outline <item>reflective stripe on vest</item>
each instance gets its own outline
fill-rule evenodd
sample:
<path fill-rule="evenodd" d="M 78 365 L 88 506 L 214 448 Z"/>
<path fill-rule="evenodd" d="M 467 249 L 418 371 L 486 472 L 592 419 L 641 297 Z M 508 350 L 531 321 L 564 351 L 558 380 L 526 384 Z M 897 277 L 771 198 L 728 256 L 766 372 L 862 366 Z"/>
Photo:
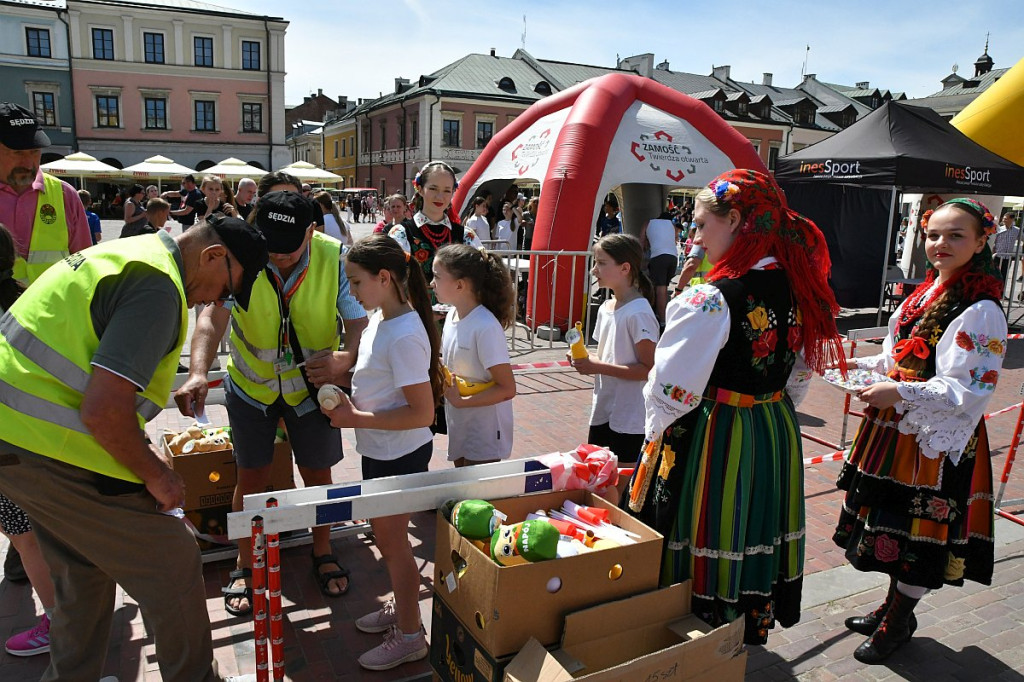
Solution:
<path fill-rule="evenodd" d="M 26 286 L 32 283 L 46 270 L 55 263 L 69 255 L 70 251 L 63 192 L 63 184 L 59 179 L 43 173 L 44 189 L 37 196 L 37 206 L 27 258 L 16 257 L 14 268 L 14 277 Z"/>
<path fill-rule="evenodd" d="M 58 262 L 43 279 L 30 287 L 0 320 L 0 433 L 0 439 L 14 446 L 108 476 L 134 482 L 141 482 L 133 472 L 104 449 L 83 424 L 80 411 L 92 371 L 91 362 L 100 345 L 92 320 L 91 307 L 97 284 L 104 278 L 119 275 L 129 263 L 141 262 L 170 277 L 180 297 L 179 331 L 174 345 L 160 361 L 147 385 L 136 393 L 135 408 L 139 430 L 162 409 L 171 391 L 182 346 L 188 331 L 187 307 L 181 272 L 173 254 L 158 234 L 129 240 L 116 240 L 87 249 Z"/>
<path fill-rule="evenodd" d="M 0 321 L 0 334 L 12 347 L 62 383 L 80 393 L 84 394 L 91 374 L 84 371 L 22 326 L 14 316 L 4 316 Z M 135 401 L 136 411 L 148 421 L 156 417 L 163 409 L 163 405 L 157 405 L 139 393 Z"/>
<path fill-rule="evenodd" d="M 234 385 L 254 400 L 265 405 L 272 405 L 280 396 L 293 408 L 310 404 L 312 400 L 299 368 L 290 369 L 280 374 L 275 373 L 273 363 L 286 352 L 291 353 L 291 348 L 281 349 L 281 316 L 277 294 L 264 271 L 258 276 L 253 288 L 248 309 L 232 308 L 231 345 L 227 369 Z M 310 246 L 309 261 L 305 278 L 290 300 L 289 309 L 292 329 L 306 358 L 321 350 L 338 350 L 340 343 L 337 309 L 341 245 L 338 240 L 314 231 Z"/>

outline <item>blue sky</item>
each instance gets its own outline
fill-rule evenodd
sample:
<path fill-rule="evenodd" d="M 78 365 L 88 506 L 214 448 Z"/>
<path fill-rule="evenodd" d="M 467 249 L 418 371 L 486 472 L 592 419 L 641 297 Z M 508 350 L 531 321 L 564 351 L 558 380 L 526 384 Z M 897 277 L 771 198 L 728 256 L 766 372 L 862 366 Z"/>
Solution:
<path fill-rule="evenodd" d="M 824 81 L 851 85 L 860 81 L 920 98 L 938 90 L 955 62 L 960 74 L 968 78 L 990 32 L 989 52 L 998 68 L 1010 67 L 1024 57 L 1024 3 L 1019 0 L 934 0 L 924 3 L 895 0 L 732 2 L 701 2 L 657 0 L 586 1 L 542 0 L 459 2 L 444 0 L 306 0 L 294 3 L 264 0 L 208 0 L 218 5 L 285 18 L 290 22 L 286 40 L 286 103 L 295 104 L 321 87 L 330 96 L 373 97 L 393 89 L 394 77 L 419 78 L 469 53 L 487 53 L 491 48 L 508 57 L 521 45 L 524 13 L 526 17 L 526 48 L 534 57 L 614 67 L 616 58 L 652 51 L 656 63 L 668 59 L 672 70 L 710 75 L 712 65 L 730 64 L 734 80 L 761 82 L 763 72 L 773 72 L 775 85 L 793 86 L 800 82 L 805 55 L 808 71 Z"/>

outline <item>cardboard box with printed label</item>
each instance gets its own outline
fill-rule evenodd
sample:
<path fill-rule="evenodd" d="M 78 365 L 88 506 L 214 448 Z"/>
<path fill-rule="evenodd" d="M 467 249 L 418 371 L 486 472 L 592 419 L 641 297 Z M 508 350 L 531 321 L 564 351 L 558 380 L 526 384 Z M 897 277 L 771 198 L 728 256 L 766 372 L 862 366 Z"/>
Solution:
<path fill-rule="evenodd" d="M 439 513 L 435 558 L 435 599 L 439 598 L 469 630 L 474 641 L 493 658 L 516 654 L 532 636 L 543 645 L 554 645 L 560 640 L 564 616 L 570 612 L 596 604 L 656 589 L 661 565 L 662 536 L 601 498 L 582 489 L 522 496 L 491 501 L 507 517 L 509 523 L 524 520 L 528 513 L 541 509 L 558 509 L 566 498 L 580 504 L 609 509 L 611 523 L 638 535 L 637 543 L 566 558 L 512 566 L 500 566 L 463 536 Z"/>
<path fill-rule="evenodd" d="M 172 468 L 183 478 L 186 489 L 186 496 L 183 508 L 185 512 L 226 506 L 230 508 L 237 477 L 233 451 L 230 443 L 223 449 L 183 454 L 172 454 L 166 444 L 174 437 L 164 433 L 163 444 L 165 453 L 169 455 Z M 265 492 L 294 488 L 290 441 L 275 442 L 269 485 Z"/>
<path fill-rule="evenodd" d="M 746 652 L 742 651 L 743 623 L 742 617 L 714 629 L 690 613 L 691 590 L 688 582 L 576 612 L 566 617 L 561 646 L 550 652 L 533 639 L 512 659 L 504 662 L 504 681 L 515 682 L 651 682 L 666 680 L 685 682 L 739 682 L 744 679 Z"/>

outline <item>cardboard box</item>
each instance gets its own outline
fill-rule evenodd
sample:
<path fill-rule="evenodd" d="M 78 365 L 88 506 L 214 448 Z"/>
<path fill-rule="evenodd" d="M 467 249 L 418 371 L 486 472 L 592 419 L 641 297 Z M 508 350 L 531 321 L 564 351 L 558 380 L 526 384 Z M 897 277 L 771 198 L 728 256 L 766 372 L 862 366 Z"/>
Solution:
<path fill-rule="evenodd" d="M 449 606 L 435 592 L 432 602 L 429 660 L 435 676 L 440 682 L 503 682 L 505 666 L 512 660 L 513 655 L 496 658 L 487 652 L 473 636 L 473 631 L 458 619 Z"/>
<path fill-rule="evenodd" d="M 172 454 L 167 446 L 171 434 L 164 434 L 162 441 L 165 453 L 169 455 L 172 468 L 183 478 L 186 488 L 186 496 L 183 508 L 186 513 L 193 511 L 226 506 L 230 508 L 237 477 L 233 451 L 230 443 L 226 449 L 185 454 Z M 292 456 L 290 442 L 284 441 L 275 444 L 269 485 L 264 492 L 294 488 Z M 223 524 L 226 529 L 226 515 Z"/>
<path fill-rule="evenodd" d="M 564 617 L 570 612 L 596 604 L 656 589 L 658 585 L 663 540 L 662 536 L 601 498 L 582 490 L 520 496 L 492 501 L 496 508 L 507 515 L 510 523 L 525 519 L 527 514 L 538 509 L 559 508 L 564 500 L 611 510 L 610 522 L 641 536 L 636 544 L 560 559 L 506 567 L 500 566 L 463 536 L 439 513 L 435 558 L 435 598 L 440 597 L 460 621 L 468 627 L 475 642 L 495 659 L 518 652 L 532 636 L 545 646 L 557 644 L 561 636 Z"/>
<path fill-rule="evenodd" d="M 746 654 L 742 649 L 743 618 L 714 629 L 690 613 L 691 590 L 688 582 L 577 612 L 566 617 L 561 647 L 550 652 L 533 639 L 525 645 L 520 653 L 505 663 L 505 681 L 510 682 L 628 682 L 666 680 L 693 682 L 739 682 L 744 678 Z"/>

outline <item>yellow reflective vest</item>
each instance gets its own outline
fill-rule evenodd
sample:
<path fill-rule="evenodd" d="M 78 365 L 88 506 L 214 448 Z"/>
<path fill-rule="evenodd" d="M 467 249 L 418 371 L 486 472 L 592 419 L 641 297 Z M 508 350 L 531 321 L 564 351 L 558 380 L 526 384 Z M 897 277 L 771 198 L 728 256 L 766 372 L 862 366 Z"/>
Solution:
<path fill-rule="evenodd" d="M 705 254 L 694 276 L 689 281 L 689 286 L 695 286 L 704 283 L 708 272 L 712 269 L 712 265 Z"/>
<path fill-rule="evenodd" d="M 27 258 L 16 257 L 14 268 L 14 277 L 26 286 L 33 283 L 46 269 L 70 254 L 69 240 L 63 194 L 63 186 L 61 180 L 44 173 L 44 191 L 38 195 L 36 211 Z"/>
<path fill-rule="evenodd" d="M 291 343 L 284 343 L 282 332 L 282 316 L 278 295 L 264 271 L 257 279 L 253 287 L 248 311 L 236 306 L 231 310 L 230 353 L 227 368 L 232 383 L 255 401 L 270 406 L 281 395 L 289 406 L 296 407 L 312 399 L 294 358 Z M 337 301 L 339 284 L 341 244 L 338 240 L 315 231 L 311 239 L 309 261 L 305 277 L 290 299 L 288 307 L 292 333 L 296 334 L 305 359 L 319 350 L 337 350 L 340 345 L 339 320 Z M 290 366 L 278 373 L 273 365 L 277 361 L 284 362 L 286 357 L 291 359 Z"/>
<path fill-rule="evenodd" d="M 80 408 L 92 370 L 90 363 L 99 345 L 89 309 L 98 283 L 103 277 L 119 275 L 130 262 L 144 262 L 171 278 L 181 298 L 180 329 L 176 347 L 161 360 L 148 385 L 136 396 L 136 413 L 140 429 L 162 410 L 170 393 L 188 326 L 186 300 L 182 276 L 173 255 L 157 234 L 129 240 L 119 240 L 86 249 L 60 261 L 22 295 L 0 321 L 0 438 L 20 448 L 118 479 L 141 483 L 139 478 L 104 449 L 81 421 Z"/>

